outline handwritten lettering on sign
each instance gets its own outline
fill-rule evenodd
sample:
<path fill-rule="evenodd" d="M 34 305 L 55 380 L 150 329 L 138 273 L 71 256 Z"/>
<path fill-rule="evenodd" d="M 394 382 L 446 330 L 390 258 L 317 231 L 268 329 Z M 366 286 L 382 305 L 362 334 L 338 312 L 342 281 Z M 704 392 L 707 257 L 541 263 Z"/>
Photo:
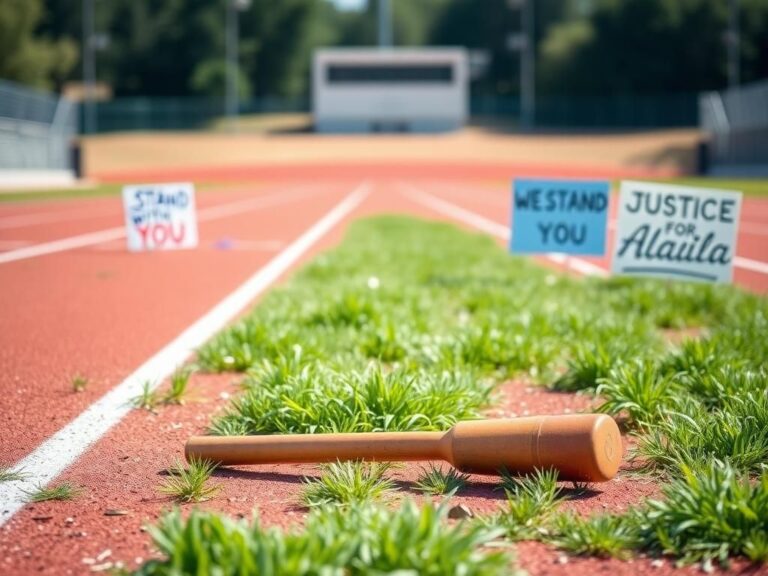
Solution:
<path fill-rule="evenodd" d="M 123 199 L 126 221 L 128 248 L 132 251 L 194 248 L 198 242 L 195 207 L 194 188 L 191 183 L 125 186 L 123 190 Z"/>
<path fill-rule="evenodd" d="M 636 182 L 622 182 L 612 271 L 617 274 L 640 275 L 683 278 L 702 281 L 727 282 L 731 280 L 741 202 L 741 192 L 728 191 Z"/>
<path fill-rule="evenodd" d="M 513 182 L 513 195 L 511 251 L 517 253 L 558 253 L 593 255 L 602 255 L 605 251 L 605 235 L 609 196 L 609 183 L 602 181 L 528 180 L 518 179 Z"/>

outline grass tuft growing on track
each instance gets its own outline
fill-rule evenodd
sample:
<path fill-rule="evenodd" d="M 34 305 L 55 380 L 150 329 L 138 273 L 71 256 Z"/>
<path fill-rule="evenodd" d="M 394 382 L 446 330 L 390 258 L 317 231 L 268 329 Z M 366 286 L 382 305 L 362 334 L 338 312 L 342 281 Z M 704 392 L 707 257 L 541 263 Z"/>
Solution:
<path fill-rule="evenodd" d="M 16 470 L 13 466 L 1 465 L 0 463 L 0 483 L 5 482 L 18 481 L 24 479 L 29 476 L 22 470 Z"/>
<path fill-rule="evenodd" d="M 322 474 L 319 479 L 304 479 L 305 484 L 301 496 L 301 503 L 308 507 L 313 507 L 325 505 L 334 505 L 347 506 L 381 500 L 394 492 L 395 488 L 395 483 L 384 475 L 393 466 L 389 463 L 347 461 L 328 464 L 321 467 Z"/>
<path fill-rule="evenodd" d="M 82 494 L 84 488 L 66 481 L 55 486 L 47 487 L 40 486 L 36 491 L 29 493 L 28 498 L 28 502 L 42 502 L 55 500 L 58 501 L 66 501 L 71 500 Z"/>
<path fill-rule="evenodd" d="M 755 562 L 768 563 L 768 471 L 762 473 L 756 481 L 739 472 L 730 464 L 714 460 L 706 464 L 699 463 L 697 468 L 683 467 L 682 477 L 663 488 L 664 499 L 651 501 L 638 516 L 638 528 L 644 547 L 658 553 L 671 554 L 681 559 L 683 563 L 705 560 L 716 560 L 727 566 L 729 556 L 742 555 Z"/>
<path fill-rule="evenodd" d="M 89 383 L 88 379 L 81 375 L 75 375 L 71 381 L 71 388 L 74 393 L 79 393 L 85 391 Z"/>
<path fill-rule="evenodd" d="M 518 574 L 509 553 L 482 549 L 497 536 L 498 532 L 475 524 L 461 523 L 450 525 L 446 523 L 447 508 L 428 504 L 420 508 L 408 500 L 395 510 L 367 505 L 355 505 L 348 508 L 322 507 L 311 511 L 302 532 L 292 533 L 273 528 L 263 528 L 257 518 L 249 523 L 194 509 L 186 520 L 177 509 L 165 516 L 156 527 L 150 528 L 155 545 L 165 557 L 160 560 L 150 560 L 134 573 L 138 576 L 153 576 L 193 574 L 210 574 L 246 576 L 268 574 L 275 576 L 307 576 L 321 574 L 371 575 L 376 574 L 413 574 L 441 576 L 448 574 L 461 574 L 467 576 L 497 576 Z"/>
<path fill-rule="evenodd" d="M 159 395 L 156 390 L 153 389 L 153 385 L 150 381 L 143 382 L 141 393 L 137 396 L 130 400 L 135 408 L 154 412 L 161 400 Z"/>
<path fill-rule="evenodd" d="M 447 471 L 431 463 L 428 467 L 423 468 L 420 475 L 415 484 L 416 489 L 427 494 L 436 495 L 454 494 L 466 487 L 469 479 L 469 475 L 461 473 L 450 467 Z"/>
<path fill-rule="evenodd" d="M 492 387 L 477 382 L 468 374 L 453 371 L 436 374 L 399 368 L 386 372 L 380 366 L 372 365 L 359 371 L 346 371 L 339 367 L 328 367 L 316 361 L 287 360 L 279 358 L 277 364 L 266 363 L 252 371 L 243 384 L 245 393 L 233 402 L 228 412 L 213 422 L 210 430 L 215 434 L 261 434 L 294 433 L 362 432 L 417 430 L 441 430 L 449 427 L 459 420 L 478 417 L 480 407 L 487 404 Z"/>
<path fill-rule="evenodd" d="M 539 470 L 534 474 L 523 477 L 515 477 L 506 473 L 502 475 L 501 485 L 507 496 L 507 508 L 491 520 L 491 524 L 497 526 L 503 530 L 506 537 L 513 541 L 540 539 L 546 532 L 546 523 L 562 499 L 561 492 L 557 485 L 557 473 L 553 470 Z"/>
<path fill-rule="evenodd" d="M 210 485 L 210 478 L 216 467 L 214 463 L 206 460 L 191 458 L 186 467 L 178 458 L 168 470 L 168 477 L 158 488 L 158 492 L 182 503 L 194 503 L 208 500 L 220 491 L 221 485 Z"/>
<path fill-rule="evenodd" d="M 188 390 L 189 381 L 192 371 L 190 368 L 180 368 L 173 373 L 170 378 L 170 384 L 169 388 L 162 398 L 162 403 L 167 404 L 180 405 L 184 403 Z"/>
<path fill-rule="evenodd" d="M 570 513 L 558 514 L 552 522 L 552 534 L 547 540 L 555 546 L 577 555 L 626 558 L 631 552 L 641 552 L 651 555 L 672 555 L 682 565 L 701 562 L 704 567 L 716 561 L 726 568 L 731 557 L 742 556 L 756 563 L 768 563 L 768 472 L 764 472 L 757 480 L 741 474 L 731 464 L 711 459 L 695 468 L 683 467 L 681 477 L 664 486 L 662 499 L 655 499 L 622 515 L 596 515 L 586 518 Z"/>

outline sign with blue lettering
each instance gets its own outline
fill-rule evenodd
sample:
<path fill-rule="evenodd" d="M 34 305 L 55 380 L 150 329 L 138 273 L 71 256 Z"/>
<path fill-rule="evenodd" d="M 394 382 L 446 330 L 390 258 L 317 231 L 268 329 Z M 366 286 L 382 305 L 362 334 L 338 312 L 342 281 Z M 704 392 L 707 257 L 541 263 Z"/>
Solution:
<path fill-rule="evenodd" d="M 605 249 L 606 227 L 610 185 L 605 181 L 535 180 L 517 179 L 513 182 L 511 251 L 515 253 L 559 253 L 589 255 L 604 255 Z"/>
<path fill-rule="evenodd" d="M 132 251 L 181 249 L 196 247 L 198 242 L 194 189 L 192 183 L 178 183 L 176 184 L 154 184 L 125 186 L 123 190 L 123 200 L 125 215 L 128 249 Z"/>
<path fill-rule="evenodd" d="M 738 192 L 661 184 L 625 181 L 621 185 L 617 230 L 612 269 L 615 274 L 652 276 L 726 283 L 731 280 L 742 194 Z"/>

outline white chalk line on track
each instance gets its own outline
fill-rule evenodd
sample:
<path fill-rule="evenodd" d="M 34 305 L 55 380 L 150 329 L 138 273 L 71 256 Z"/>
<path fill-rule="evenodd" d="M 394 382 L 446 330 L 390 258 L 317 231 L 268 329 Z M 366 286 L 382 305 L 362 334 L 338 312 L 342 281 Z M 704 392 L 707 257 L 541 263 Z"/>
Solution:
<path fill-rule="evenodd" d="M 465 223 L 477 229 L 490 234 L 508 242 L 511 236 L 510 228 L 496 222 L 427 193 L 410 184 L 400 183 L 406 196 L 438 212 Z M 584 275 L 605 277 L 609 274 L 605 269 L 580 258 L 558 253 L 544 255 L 547 259 L 560 265 L 566 266 Z"/>
<path fill-rule="evenodd" d="M 309 249 L 361 203 L 369 194 L 370 184 L 364 182 L 358 186 L 288 246 L 210 310 L 139 367 L 122 382 L 90 406 L 72 421 L 45 441 L 31 453 L 15 465 L 13 469 L 22 471 L 27 475 L 24 479 L 5 483 L 0 498 L 0 527 L 25 505 L 29 493 L 53 480 L 78 459 L 87 449 L 101 438 L 132 409 L 131 400 L 140 394 L 144 383 L 149 382 L 157 386 L 187 360 L 192 353 L 226 325 L 255 298 L 263 292 L 296 262 Z"/>
<path fill-rule="evenodd" d="M 764 274 L 768 274 L 768 264 L 755 260 L 737 256 L 733 259 L 734 266 L 751 271 L 760 273 Z"/>
<path fill-rule="evenodd" d="M 125 227 L 121 226 L 28 246 L 0 254 L 0 264 L 8 263 L 85 247 L 120 239 L 125 237 Z M 282 192 L 205 208 L 198 211 L 198 222 L 209 221 L 233 215 L 237 215 L 249 211 L 288 202 L 314 194 L 303 185 L 301 189 L 287 192 Z"/>
<path fill-rule="evenodd" d="M 84 214 L 82 209 L 74 209 L 8 216 L 0 218 L 0 229 L 7 229 L 53 223 L 65 222 L 73 220 L 78 220 L 96 218 L 112 215 L 119 211 L 114 207 L 102 208 L 94 212 L 90 211 Z"/>
<path fill-rule="evenodd" d="M 471 225 L 476 228 L 496 236 L 509 242 L 510 231 L 507 227 L 420 190 L 411 185 L 407 185 L 414 194 L 430 197 L 431 207 L 447 215 Z M 584 260 L 563 254 L 554 253 L 545 256 L 550 260 L 559 264 L 566 265 L 582 274 L 589 275 L 607 276 L 608 272 L 600 267 Z M 744 257 L 736 256 L 733 262 L 735 267 L 750 271 L 768 275 L 768 263 Z M 748 222 L 740 224 L 740 233 L 759 235 L 768 234 L 768 226 Z M 616 221 L 614 217 L 608 224 L 608 230 L 616 230 Z M 761 232 L 756 233 L 755 226 L 760 226 Z"/>

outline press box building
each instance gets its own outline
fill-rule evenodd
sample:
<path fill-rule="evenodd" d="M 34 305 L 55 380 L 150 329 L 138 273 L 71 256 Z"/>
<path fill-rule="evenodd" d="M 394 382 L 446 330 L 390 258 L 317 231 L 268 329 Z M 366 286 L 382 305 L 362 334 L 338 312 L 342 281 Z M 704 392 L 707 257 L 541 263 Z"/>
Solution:
<path fill-rule="evenodd" d="M 459 48 L 428 48 L 424 49 L 321 49 L 314 53 L 312 80 L 312 109 L 315 129 L 320 132 L 377 132 L 381 131 L 434 132 L 458 129 L 466 123 L 468 103 L 468 64 L 466 51 Z"/>

